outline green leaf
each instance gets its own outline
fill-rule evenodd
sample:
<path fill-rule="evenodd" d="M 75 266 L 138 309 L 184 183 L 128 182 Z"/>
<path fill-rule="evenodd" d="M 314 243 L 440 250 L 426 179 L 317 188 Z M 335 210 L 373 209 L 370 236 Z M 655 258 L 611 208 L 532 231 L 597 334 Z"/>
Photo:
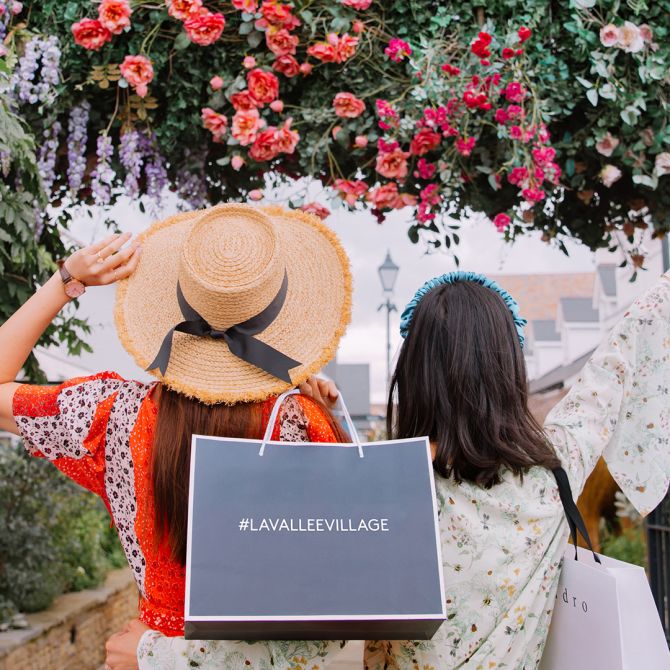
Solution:
<path fill-rule="evenodd" d="M 593 86 L 593 83 L 580 76 L 575 76 L 575 79 L 586 88 L 590 90 Z"/>
<path fill-rule="evenodd" d="M 187 48 L 192 43 L 186 32 L 183 31 L 176 36 L 174 43 L 174 47 L 177 51 L 181 51 Z"/>
<path fill-rule="evenodd" d="M 259 31 L 255 31 L 247 36 L 247 42 L 251 48 L 255 48 L 259 46 L 264 38 L 264 33 Z"/>
<path fill-rule="evenodd" d="M 597 106 L 598 102 L 598 93 L 595 89 L 591 88 L 586 91 L 586 96 L 589 101 L 593 106 Z"/>

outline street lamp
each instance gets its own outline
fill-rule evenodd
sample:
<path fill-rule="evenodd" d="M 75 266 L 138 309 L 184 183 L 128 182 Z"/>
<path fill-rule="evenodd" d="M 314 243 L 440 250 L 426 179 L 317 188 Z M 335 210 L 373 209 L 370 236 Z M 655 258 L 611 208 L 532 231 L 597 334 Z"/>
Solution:
<path fill-rule="evenodd" d="M 385 308 L 387 313 L 387 339 L 387 369 L 386 382 L 388 390 L 391 377 L 390 370 L 391 354 L 390 331 L 390 313 L 397 311 L 397 307 L 391 302 L 391 297 L 395 282 L 400 268 L 392 261 L 389 250 L 387 252 L 386 257 L 382 265 L 379 266 L 378 271 L 382 285 L 386 301 L 378 307 L 378 312 Z"/>

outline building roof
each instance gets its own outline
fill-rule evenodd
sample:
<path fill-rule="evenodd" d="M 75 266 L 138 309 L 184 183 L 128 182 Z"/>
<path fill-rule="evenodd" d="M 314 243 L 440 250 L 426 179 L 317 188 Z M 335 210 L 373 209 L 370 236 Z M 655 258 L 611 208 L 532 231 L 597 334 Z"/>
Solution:
<path fill-rule="evenodd" d="M 616 264 L 601 264 L 597 266 L 597 274 L 604 293 L 607 297 L 616 297 L 617 293 L 616 274 Z"/>
<path fill-rule="evenodd" d="M 560 302 L 564 322 L 565 321 L 569 322 L 588 323 L 597 323 L 599 320 L 599 310 L 593 308 L 593 299 L 590 297 L 561 297 Z"/>
<path fill-rule="evenodd" d="M 556 324 L 555 320 L 547 319 L 540 320 L 533 320 L 531 323 L 533 334 L 533 338 L 536 342 L 539 341 L 545 342 L 554 341 L 560 341 L 561 339 L 560 333 L 556 329 Z"/>
<path fill-rule="evenodd" d="M 595 273 L 562 273 L 560 274 L 509 275 L 501 275 L 491 276 L 498 284 L 509 292 L 519 304 L 521 316 L 531 321 L 555 319 L 561 297 L 592 296 L 595 277 Z"/>
<path fill-rule="evenodd" d="M 592 354 L 595 349 L 591 349 L 574 361 L 566 365 L 562 365 L 555 368 L 544 374 L 543 376 L 531 381 L 529 385 L 529 391 L 531 394 L 538 393 L 542 393 L 552 389 L 561 388 L 565 383 L 569 379 L 580 372 Z"/>

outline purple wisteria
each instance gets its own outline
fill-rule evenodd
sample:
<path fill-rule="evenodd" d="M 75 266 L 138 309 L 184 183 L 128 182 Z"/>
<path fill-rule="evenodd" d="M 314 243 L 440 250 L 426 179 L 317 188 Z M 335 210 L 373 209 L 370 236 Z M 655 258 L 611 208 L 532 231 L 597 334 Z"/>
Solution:
<path fill-rule="evenodd" d="M 68 127 L 68 165 L 67 174 L 69 186 L 73 194 L 77 193 L 81 187 L 86 168 L 87 127 L 89 118 L 90 108 L 88 101 L 82 101 L 72 109 L 69 120 Z"/>
<path fill-rule="evenodd" d="M 55 170 L 56 160 L 59 143 L 59 135 L 61 131 L 61 125 L 56 119 L 49 127 L 44 130 L 43 135 L 44 139 L 40 147 L 38 157 L 38 166 L 44 190 L 49 195 L 51 194 L 56 177 Z"/>
<path fill-rule="evenodd" d="M 58 44 L 58 40 L 54 35 L 47 38 L 34 37 L 26 44 L 24 52 L 19 61 L 18 67 L 13 77 L 13 87 L 20 102 L 31 104 L 52 104 L 57 96 L 56 86 L 59 81 L 59 69 L 61 54 Z"/>
<path fill-rule="evenodd" d="M 102 205 L 108 205 L 111 200 L 111 190 L 115 177 L 115 173 L 111 166 L 111 162 L 114 150 L 110 136 L 103 134 L 99 134 L 97 141 L 97 163 L 95 168 L 92 173 L 91 188 L 97 204 Z"/>
<path fill-rule="evenodd" d="M 126 195 L 130 198 L 134 198 L 138 196 L 139 192 L 139 181 L 144 160 L 141 148 L 141 134 L 134 130 L 130 130 L 121 135 L 118 152 L 120 160 L 125 172 L 124 188 Z"/>
<path fill-rule="evenodd" d="M 194 173 L 185 169 L 178 171 L 177 177 L 175 182 L 178 188 L 177 191 L 179 198 L 192 207 L 198 209 L 206 206 L 208 202 L 208 195 L 204 173 Z"/>
<path fill-rule="evenodd" d="M 140 148 L 144 157 L 144 171 L 146 179 L 146 193 L 153 201 L 158 202 L 160 196 L 168 181 L 167 169 L 165 161 L 158 148 L 155 132 L 148 135 L 142 133 L 140 141 Z"/>

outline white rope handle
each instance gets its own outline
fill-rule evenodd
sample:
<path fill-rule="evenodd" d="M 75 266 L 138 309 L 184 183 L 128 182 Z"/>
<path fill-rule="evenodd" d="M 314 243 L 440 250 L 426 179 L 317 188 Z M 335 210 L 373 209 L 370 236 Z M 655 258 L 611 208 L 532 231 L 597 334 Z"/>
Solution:
<path fill-rule="evenodd" d="M 281 407 L 285 399 L 289 396 L 299 394 L 299 389 L 293 389 L 278 396 L 274 404 L 259 451 L 259 456 L 263 456 L 266 444 L 270 441 L 276 420 Z M 344 418 L 348 428 L 352 442 L 357 447 L 360 458 L 364 457 L 361 441 L 352 419 L 344 401 L 341 391 L 339 397 L 339 401 L 341 408 L 340 412 Z"/>

